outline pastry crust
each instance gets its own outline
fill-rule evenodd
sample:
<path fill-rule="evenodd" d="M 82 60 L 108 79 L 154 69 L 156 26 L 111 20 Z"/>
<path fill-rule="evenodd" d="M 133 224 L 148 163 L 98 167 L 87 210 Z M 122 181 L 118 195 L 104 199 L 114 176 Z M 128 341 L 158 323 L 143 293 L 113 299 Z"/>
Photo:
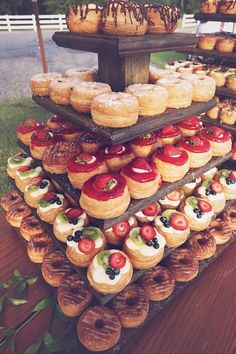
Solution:
<path fill-rule="evenodd" d="M 222 156 L 230 152 L 232 147 L 232 142 L 230 138 L 228 141 L 220 143 L 220 142 L 211 141 L 209 140 L 210 143 L 212 148 L 212 155 L 215 156 Z"/>
<path fill-rule="evenodd" d="M 159 80 L 158 79 L 157 84 L 167 89 L 169 96 L 167 108 L 185 108 L 190 106 L 192 102 L 193 94 L 193 89 L 191 83 L 185 80 L 178 79 L 164 78 L 163 78 Z"/>
<path fill-rule="evenodd" d="M 44 124 L 33 119 L 28 119 L 24 121 L 17 127 L 17 135 L 18 139 L 24 143 L 25 145 L 30 146 L 31 138 L 32 134 L 36 131 L 40 130 L 44 128 Z"/>
<path fill-rule="evenodd" d="M 224 124 L 234 125 L 236 122 L 236 107 L 230 106 L 226 106 L 221 109 L 219 117 L 221 122 L 226 123 Z"/>
<path fill-rule="evenodd" d="M 162 176 L 162 180 L 166 182 L 173 182 L 177 181 L 181 179 L 185 176 L 189 169 L 189 159 L 187 162 L 180 166 L 177 166 L 170 163 L 164 162 L 154 156 L 153 161 L 156 166 L 157 170 L 160 171 L 160 172 Z"/>
<path fill-rule="evenodd" d="M 55 72 L 48 72 L 50 73 L 37 74 L 31 77 L 30 84 L 31 90 L 33 94 L 33 95 L 44 96 L 49 96 L 49 87 L 52 80 L 62 78 L 62 74 Z"/>
<path fill-rule="evenodd" d="M 236 230 L 236 212 L 235 210 L 236 206 L 236 202 L 234 202 L 231 206 L 226 209 L 223 214 L 223 220 L 227 222 L 232 230 Z"/>
<path fill-rule="evenodd" d="M 50 98 L 54 103 L 59 104 L 65 105 L 70 104 L 70 97 L 72 89 L 79 81 L 77 78 L 73 77 L 68 77 L 70 78 L 63 78 L 52 80 L 49 86 L 49 90 Z"/>
<path fill-rule="evenodd" d="M 223 244 L 229 241 L 232 236 L 232 225 L 229 220 L 227 214 L 227 208 L 223 215 L 223 220 L 220 218 L 213 219 L 209 226 L 207 230 L 212 237 L 214 237 L 217 246 L 218 245 Z"/>
<path fill-rule="evenodd" d="M 215 79 L 216 85 L 216 87 L 221 87 L 225 86 L 226 82 L 227 73 L 221 71 L 217 71 L 211 70 L 209 74 L 210 77 L 214 79 Z"/>
<path fill-rule="evenodd" d="M 216 88 L 216 84 L 214 79 L 210 77 L 206 76 L 201 76 L 193 74 L 194 75 L 185 75 L 181 76 L 186 80 L 191 82 L 193 89 L 193 95 L 192 100 L 195 102 L 207 102 L 213 98 L 215 94 Z"/>
<path fill-rule="evenodd" d="M 68 28 L 70 32 L 79 33 L 98 33 L 101 28 L 101 9 L 98 5 L 92 4 L 72 4 L 68 6 L 66 17 L 66 23 Z"/>
<path fill-rule="evenodd" d="M 23 220 L 25 218 L 31 215 L 31 211 L 24 202 L 18 202 L 20 203 L 13 204 L 11 208 L 11 209 L 8 210 L 6 214 L 6 219 L 8 223 L 10 223 L 11 226 L 18 228 L 20 227 Z"/>
<path fill-rule="evenodd" d="M 236 14 L 236 4 L 234 0 L 221 0 L 220 2 L 219 0 L 218 11 L 219 13 L 226 14 Z"/>
<path fill-rule="evenodd" d="M 31 182 L 25 189 L 24 192 L 24 199 L 27 204 L 31 207 L 33 208 L 37 208 L 38 204 L 38 202 L 43 196 L 45 194 L 50 191 L 53 191 L 53 186 L 50 182 L 49 180 L 44 179 L 40 177 L 35 177 Z M 39 190 L 37 191 L 40 193 L 38 193 L 34 191 L 30 192 L 30 188 L 34 187 L 32 186 L 38 186 Z M 42 183 L 47 183 L 47 185 L 43 188 L 41 190 L 40 185 Z M 35 192 L 38 195 L 34 195 Z"/>
<path fill-rule="evenodd" d="M 186 230 L 181 231 L 181 233 L 176 230 L 172 228 L 173 230 L 174 231 L 170 234 L 169 232 L 165 231 L 165 227 L 161 227 L 154 222 L 154 224 L 160 234 L 164 236 L 166 241 L 166 246 L 172 248 L 172 247 L 174 248 L 178 247 L 184 243 L 187 239 L 190 233 L 190 230 L 189 226 Z"/>
<path fill-rule="evenodd" d="M 199 11 L 202 13 L 215 13 L 217 12 L 217 8 L 218 6 L 219 0 L 202 0 L 201 3 Z"/>
<path fill-rule="evenodd" d="M 216 250 L 216 242 L 213 236 L 212 236 L 207 232 L 202 232 L 194 235 L 188 240 L 187 244 L 187 248 L 195 255 L 198 260 L 208 259 L 208 258 L 212 257 Z"/>
<path fill-rule="evenodd" d="M 216 42 L 218 38 L 218 36 L 210 34 L 201 34 L 198 38 L 198 40 L 197 45 L 199 49 L 208 50 L 213 50 L 215 46 Z"/>
<path fill-rule="evenodd" d="M 227 37 L 219 38 L 218 38 L 216 42 L 215 49 L 220 52 L 227 53 L 232 53 L 234 49 L 235 43 L 235 39 L 231 38 L 226 36 Z"/>
<path fill-rule="evenodd" d="M 162 4 L 151 4 L 146 6 L 148 22 L 148 26 L 147 33 L 153 34 L 170 33 L 174 31 L 177 28 L 178 24 L 178 20 L 180 17 L 180 13 L 179 9 L 175 6 L 170 6 Z"/>
<path fill-rule="evenodd" d="M 147 198 L 155 194 L 160 187 L 161 181 L 160 175 L 156 175 L 158 176 L 154 180 L 146 182 L 139 182 L 131 178 L 125 174 L 123 170 L 122 169 L 121 175 L 123 175 L 126 180 L 127 185 L 129 190 L 130 196 L 135 199 L 140 199 Z"/>
<path fill-rule="evenodd" d="M 63 198 L 62 204 L 60 205 L 55 205 L 55 207 L 50 210 L 45 210 L 44 212 L 43 207 L 42 209 L 38 203 L 37 207 L 37 212 L 40 218 L 44 221 L 50 224 L 53 224 L 57 214 L 68 207 L 68 201 L 61 195 Z"/>
<path fill-rule="evenodd" d="M 181 148 L 187 152 L 189 159 L 190 168 L 197 168 L 201 167 L 205 165 L 211 160 L 212 156 L 212 150 L 211 148 L 208 152 L 196 153 L 188 151 L 188 150 L 181 146 Z"/>
<path fill-rule="evenodd" d="M 48 235 L 44 232 L 45 233 L 38 234 L 33 236 L 29 241 L 27 245 L 27 253 L 30 259 L 33 263 L 42 263 L 43 261 L 44 256 L 52 251 L 54 247 L 53 242 Z"/>
<path fill-rule="evenodd" d="M 232 74 L 234 75 L 229 75 L 226 80 L 226 86 L 230 89 L 234 91 L 236 91 L 236 74 Z"/>
<path fill-rule="evenodd" d="M 122 228 L 122 224 L 127 223 L 129 224 L 129 228 L 127 230 L 127 234 L 121 237 L 116 236 L 114 229 L 115 228 L 117 224 L 115 225 L 111 228 L 107 230 L 104 231 L 105 236 L 107 240 L 107 242 L 113 245 L 122 245 L 125 237 L 126 237 L 131 228 L 137 227 L 138 225 L 138 223 L 136 217 L 132 216 L 127 220 L 125 220 L 118 224 L 121 224 L 121 230 Z"/>
<path fill-rule="evenodd" d="M 14 179 L 16 178 L 16 174 L 18 169 L 24 166 L 30 166 L 34 160 L 29 156 L 25 158 L 20 156 L 20 152 L 18 157 L 18 154 L 17 154 L 11 158 L 8 159 L 7 172 L 7 173 L 10 177 Z M 18 158 L 19 162 L 14 165 L 11 163 L 11 159 L 17 160 Z"/>
<path fill-rule="evenodd" d="M 20 233 L 23 238 L 27 241 L 28 241 L 34 236 L 41 233 L 45 232 L 44 228 L 43 227 L 39 222 L 37 218 L 33 215 L 30 215 L 24 218 L 23 219 L 20 226 Z"/>
<path fill-rule="evenodd" d="M 0 204 L 2 207 L 6 212 L 11 209 L 13 205 L 17 203 L 22 202 L 22 198 L 20 196 L 16 191 L 12 191 L 12 192 L 6 194 L 2 196 L 2 198 L 0 200 Z"/>
<path fill-rule="evenodd" d="M 90 171 L 82 172 L 73 172 L 69 170 L 68 171 L 68 177 L 71 183 L 74 188 L 82 189 L 84 183 L 92 177 L 96 175 L 108 172 L 107 166 L 106 165 L 104 161 L 99 165 L 99 166 L 94 169 Z"/>
<path fill-rule="evenodd" d="M 191 280 L 197 276 L 199 269 L 199 263 L 197 259 L 193 253 L 190 250 L 186 249 L 178 249 L 173 251 L 170 255 L 167 260 L 167 266 L 174 276 L 175 280 L 178 282 L 186 282 Z"/>
<path fill-rule="evenodd" d="M 31 166 L 28 167 L 33 171 L 30 177 L 30 174 L 28 177 L 26 176 L 21 175 L 19 170 L 16 172 L 15 183 L 18 188 L 22 192 L 24 192 L 26 187 L 31 184 L 35 177 L 43 178 L 44 177 L 44 173 L 41 167 L 39 166 L 38 166 L 34 168 Z"/>

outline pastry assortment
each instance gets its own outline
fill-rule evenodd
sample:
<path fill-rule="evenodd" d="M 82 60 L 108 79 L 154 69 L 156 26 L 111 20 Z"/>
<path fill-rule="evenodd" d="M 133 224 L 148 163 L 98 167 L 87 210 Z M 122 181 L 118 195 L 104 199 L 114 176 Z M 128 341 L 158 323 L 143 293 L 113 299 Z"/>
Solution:
<path fill-rule="evenodd" d="M 203 13 L 212 13 L 231 14 L 236 14 L 236 5 L 234 0 L 202 0 L 201 3 L 200 8 L 200 12 Z"/>
<path fill-rule="evenodd" d="M 219 122 L 230 125 L 235 125 L 236 121 L 236 101 L 231 99 L 221 99 L 217 98 L 217 105 L 207 112 L 207 116 L 212 119 L 217 119 Z"/>
<path fill-rule="evenodd" d="M 219 33 L 201 34 L 199 35 L 198 39 L 197 46 L 199 49 L 208 50 L 214 50 L 225 53 L 231 53 L 235 51 L 236 36 L 232 33 L 218 32 Z"/>

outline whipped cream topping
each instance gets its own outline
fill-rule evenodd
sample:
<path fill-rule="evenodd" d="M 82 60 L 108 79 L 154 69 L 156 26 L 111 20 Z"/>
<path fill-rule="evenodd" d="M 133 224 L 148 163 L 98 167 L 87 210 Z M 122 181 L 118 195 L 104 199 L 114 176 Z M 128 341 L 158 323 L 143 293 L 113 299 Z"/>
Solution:
<path fill-rule="evenodd" d="M 145 242 L 142 246 L 141 244 L 141 246 L 134 243 L 132 239 L 129 236 L 126 240 L 126 245 L 129 249 L 138 251 L 139 252 L 144 256 L 148 257 L 152 257 L 157 255 L 160 251 L 161 249 L 165 247 L 166 243 L 165 239 L 155 228 L 156 236 L 155 236 L 157 239 L 160 247 L 157 249 L 153 248 L 155 247 L 147 246 Z"/>
<path fill-rule="evenodd" d="M 165 199 L 160 199 L 158 202 L 162 205 L 164 206 L 169 205 L 173 206 L 174 207 L 178 207 L 180 203 L 180 199 L 175 201 L 173 200 L 168 199 L 166 195 L 164 198 Z"/>
<path fill-rule="evenodd" d="M 42 182 L 47 182 L 47 184 L 44 188 L 40 188 L 38 185 L 38 189 L 33 191 L 30 191 L 29 188 L 31 185 L 29 185 L 25 188 L 25 192 L 30 194 L 31 197 L 36 198 L 40 197 L 47 193 L 49 191 L 50 183 L 48 180 L 42 180 Z"/>
<path fill-rule="evenodd" d="M 27 176 L 22 176 L 18 170 L 16 173 L 16 175 L 22 180 L 29 178 L 33 178 L 39 176 L 42 171 L 42 168 L 39 166 L 35 167 L 37 168 L 33 168 L 31 173 L 26 175 Z"/>
<path fill-rule="evenodd" d="M 125 150 L 125 146 L 122 146 L 122 149 L 115 154 L 117 155 L 122 154 Z M 106 153 L 104 154 L 108 154 L 106 155 L 110 154 L 109 149 L 109 147 L 106 147 L 104 152 Z"/>
<path fill-rule="evenodd" d="M 211 201 L 221 201 L 225 199 L 225 197 L 224 192 L 218 193 L 216 193 L 216 195 L 209 194 L 211 195 L 207 196 L 206 195 L 206 187 L 204 186 L 200 186 L 197 190 L 200 195 L 200 196 L 205 197 Z"/>
<path fill-rule="evenodd" d="M 78 242 L 72 241 L 74 240 L 70 241 L 67 240 L 67 246 L 73 248 L 74 251 L 79 254 L 84 255 L 86 254 L 82 252 L 81 252 L 78 247 Z M 103 241 L 102 237 L 98 237 L 95 241 L 94 239 L 95 245 L 95 249 L 97 249 L 101 247 L 102 247 L 103 243 Z M 74 234 L 76 230 L 73 232 L 73 236 Z"/>
<path fill-rule="evenodd" d="M 86 217 L 86 213 L 84 211 L 83 214 L 81 214 L 77 220 L 77 222 L 75 225 L 68 222 L 61 222 L 60 218 L 57 216 L 55 220 L 55 225 L 58 231 L 63 233 L 66 232 L 66 233 L 68 232 L 80 230 L 83 228 Z M 66 211 L 70 210 L 70 208 L 66 210 Z M 63 214 L 65 213 L 64 211 Z"/>
<path fill-rule="evenodd" d="M 217 171 L 218 171 L 216 167 L 213 168 L 207 171 L 203 174 L 203 178 L 204 176 L 205 178 L 217 173 Z"/>
<path fill-rule="evenodd" d="M 93 154 L 92 157 L 90 161 L 86 161 L 86 162 L 81 160 L 80 162 L 78 159 L 78 163 L 83 164 L 90 164 L 94 163 L 97 159 Z"/>
<path fill-rule="evenodd" d="M 222 185 L 223 185 L 224 189 L 226 189 L 233 192 L 236 191 L 236 183 L 232 184 L 229 184 L 229 186 L 226 182 L 226 179 L 223 177 L 222 176 L 219 180 Z"/>
<path fill-rule="evenodd" d="M 132 171 L 139 174 L 146 173 L 150 172 L 149 171 L 142 169 L 132 167 Z"/>
<path fill-rule="evenodd" d="M 197 223 L 202 224 L 206 222 L 206 221 L 210 221 L 214 213 L 213 210 L 207 213 L 205 211 L 201 218 L 197 218 L 197 214 L 193 212 L 193 208 L 189 205 L 186 202 L 186 205 L 184 207 L 184 211 L 185 215 L 195 219 Z"/>
<path fill-rule="evenodd" d="M 10 162 L 12 158 L 15 158 L 13 157 L 12 157 L 7 160 L 8 162 L 8 167 L 12 169 L 17 169 L 17 168 L 30 165 L 32 163 L 33 159 L 29 156 L 29 157 L 23 159 L 23 161 L 20 161 L 22 162 L 16 164 L 15 162 L 14 164 Z"/>
<path fill-rule="evenodd" d="M 135 216 L 142 218 L 145 218 L 149 221 L 153 221 L 155 218 L 155 216 L 146 216 L 142 211 L 141 209 L 139 212 L 135 213 Z"/>
<path fill-rule="evenodd" d="M 130 216 L 132 217 L 129 217 L 128 222 L 128 224 L 129 222 L 131 229 L 134 224 L 135 224 L 135 220 L 134 217 Z M 109 232 L 112 232 L 113 230 L 112 226 L 111 228 L 110 228 L 105 231 Z"/>
<path fill-rule="evenodd" d="M 43 207 L 38 204 L 38 209 L 43 212 L 44 212 L 44 213 L 53 209 L 61 208 L 63 203 L 64 200 L 64 196 L 61 194 L 57 194 L 57 196 L 60 200 L 62 203 L 61 205 L 58 205 L 55 201 L 55 203 L 48 205 L 50 206 Z"/>
<path fill-rule="evenodd" d="M 175 229 L 171 226 L 167 228 L 164 225 L 160 220 L 160 216 L 159 216 L 157 217 L 156 217 L 154 221 L 154 225 L 158 227 L 158 228 L 161 229 L 160 233 L 163 229 L 163 231 L 168 234 L 174 234 L 172 233 L 179 235 L 183 235 L 181 234 L 185 233 L 188 228 L 184 230 L 177 230 Z"/>
<path fill-rule="evenodd" d="M 196 186 L 198 184 L 201 182 L 201 177 L 198 177 L 196 180 L 195 178 L 196 182 L 192 182 L 192 181 L 188 183 L 185 184 L 184 187 L 188 188 L 193 190 Z"/>

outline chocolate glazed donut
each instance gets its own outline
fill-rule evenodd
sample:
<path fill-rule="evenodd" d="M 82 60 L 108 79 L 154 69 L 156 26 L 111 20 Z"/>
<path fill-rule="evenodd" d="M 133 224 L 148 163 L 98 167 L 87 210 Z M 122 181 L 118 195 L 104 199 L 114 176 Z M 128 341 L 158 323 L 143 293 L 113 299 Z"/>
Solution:
<path fill-rule="evenodd" d="M 28 207 L 24 202 L 18 202 L 20 203 L 13 204 L 11 208 L 11 209 L 8 210 L 6 216 L 6 220 L 14 227 L 15 227 L 19 228 L 23 219 L 28 216 L 32 214 L 30 209 Z"/>
<path fill-rule="evenodd" d="M 23 219 L 21 224 L 20 227 L 20 232 L 23 238 L 28 241 L 34 236 L 38 234 L 42 233 L 45 231 L 43 227 L 34 215 L 29 215 L 29 216 Z"/>
<path fill-rule="evenodd" d="M 197 259 L 193 253 L 190 250 L 186 249 L 175 249 L 168 258 L 167 261 L 167 266 L 174 276 L 175 280 L 178 282 L 186 282 L 191 280 L 195 277 L 197 276 L 199 269 L 199 263 Z"/>
<path fill-rule="evenodd" d="M 13 191 L 3 196 L 0 200 L 0 204 L 5 211 L 8 211 L 12 206 L 13 205 L 17 203 L 22 202 L 22 198 L 20 196 L 16 191 Z"/>
<path fill-rule="evenodd" d="M 187 244 L 187 248 L 191 250 L 198 260 L 201 260 L 209 258 L 215 253 L 216 249 L 216 242 L 213 236 L 208 233 L 207 231 L 203 231 L 194 235 L 188 240 Z"/>
<path fill-rule="evenodd" d="M 229 214 L 228 207 L 225 212 L 223 214 L 223 220 L 219 218 L 217 218 L 211 222 L 207 230 L 211 236 L 213 236 L 216 242 L 216 245 L 226 243 L 232 236 L 232 229 L 230 221 L 228 218 L 228 212 Z M 236 225 L 236 213 L 235 215 L 235 227 Z"/>

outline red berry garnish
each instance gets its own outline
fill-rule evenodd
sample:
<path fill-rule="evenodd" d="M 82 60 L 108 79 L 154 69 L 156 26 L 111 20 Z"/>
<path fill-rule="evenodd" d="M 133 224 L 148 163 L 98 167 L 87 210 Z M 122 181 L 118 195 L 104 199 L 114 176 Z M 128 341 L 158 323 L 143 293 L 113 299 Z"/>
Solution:
<path fill-rule="evenodd" d="M 210 203 L 204 200 L 199 200 L 198 203 L 198 207 L 204 212 L 208 212 L 212 211 L 212 207 Z"/>
<path fill-rule="evenodd" d="M 93 156 L 91 154 L 87 153 L 81 153 L 77 156 L 76 161 L 77 161 L 81 163 L 86 163 L 90 161 L 91 161 Z"/>
<path fill-rule="evenodd" d="M 81 252 L 86 254 L 90 254 L 95 248 L 95 243 L 93 239 L 89 238 L 82 238 L 78 243 L 78 247 Z"/>
<path fill-rule="evenodd" d="M 79 218 L 83 213 L 84 212 L 83 209 L 79 208 L 71 208 L 73 209 L 69 209 L 68 212 L 67 210 L 65 214 L 68 219 Z"/>
<path fill-rule="evenodd" d="M 23 166 L 19 168 L 18 171 L 20 172 L 24 172 L 28 171 L 33 167 L 29 166 Z"/>
<path fill-rule="evenodd" d="M 49 193 L 46 193 L 43 197 L 44 200 L 49 201 L 53 200 L 55 197 L 55 193 L 51 192 L 47 192 Z"/>
<path fill-rule="evenodd" d="M 123 221 L 119 223 L 118 223 L 112 227 L 112 229 L 116 237 L 117 236 L 119 238 L 123 238 L 127 235 L 131 228 L 129 222 L 126 220 Z"/>
<path fill-rule="evenodd" d="M 145 216 L 156 216 L 158 212 L 158 209 L 156 204 L 154 203 L 144 208 L 142 211 Z"/>
<path fill-rule="evenodd" d="M 170 157 L 177 158 L 181 156 L 182 152 L 182 150 L 178 148 L 173 145 L 169 144 L 168 144 L 164 146 L 163 151 L 164 154 Z"/>
<path fill-rule="evenodd" d="M 156 232 L 154 228 L 150 225 L 145 225 L 141 227 L 140 234 L 142 238 L 148 241 L 148 240 L 152 240 L 156 235 Z"/>
<path fill-rule="evenodd" d="M 186 230 L 188 227 L 188 221 L 184 215 L 183 214 L 173 213 L 170 218 L 170 222 L 172 227 L 177 230 Z"/>
<path fill-rule="evenodd" d="M 168 125 L 162 129 L 161 132 L 161 133 L 165 135 L 166 134 L 170 134 L 175 132 L 179 129 L 173 125 Z"/>
<path fill-rule="evenodd" d="M 229 175 L 229 178 L 236 181 L 236 171 L 231 171 Z"/>
<path fill-rule="evenodd" d="M 134 168 L 144 170 L 148 172 L 152 171 L 152 168 L 146 159 L 142 157 L 139 157 L 135 158 L 132 162 L 132 168 Z"/>
<path fill-rule="evenodd" d="M 215 192 L 217 193 L 221 193 L 223 192 L 223 188 L 222 184 L 218 181 L 214 181 L 211 185 L 211 189 Z"/>
<path fill-rule="evenodd" d="M 122 152 L 124 145 L 120 144 L 112 146 L 109 148 L 109 153 L 112 154 L 117 154 L 121 152 Z"/>
<path fill-rule="evenodd" d="M 112 268 L 116 268 L 120 269 L 124 267 L 126 263 L 126 259 L 121 253 L 117 252 L 114 253 L 113 252 L 109 258 L 109 263 Z"/>
<path fill-rule="evenodd" d="M 180 200 L 180 196 L 181 196 L 180 192 L 177 190 L 176 190 L 172 192 L 167 195 L 167 198 L 172 201 L 176 201 Z"/>
<path fill-rule="evenodd" d="M 107 174 L 103 174 L 96 176 L 95 180 L 95 184 L 98 189 L 106 191 L 109 191 L 111 188 L 116 182 L 114 178 L 111 175 Z"/>
<path fill-rule="evenodd" d="M 41 140 L 45 140 L 44 139 L 49 137 L 49 131 L 45 129 L 40 130 L 37 134 L 37 138 Z"/>
<path fill-rule="evenodd" d="M 26 120 L 23 122 L 23 125 L 30 127 L 36 126 L 38 123 L 37 121 L 31 118 Z"/>

